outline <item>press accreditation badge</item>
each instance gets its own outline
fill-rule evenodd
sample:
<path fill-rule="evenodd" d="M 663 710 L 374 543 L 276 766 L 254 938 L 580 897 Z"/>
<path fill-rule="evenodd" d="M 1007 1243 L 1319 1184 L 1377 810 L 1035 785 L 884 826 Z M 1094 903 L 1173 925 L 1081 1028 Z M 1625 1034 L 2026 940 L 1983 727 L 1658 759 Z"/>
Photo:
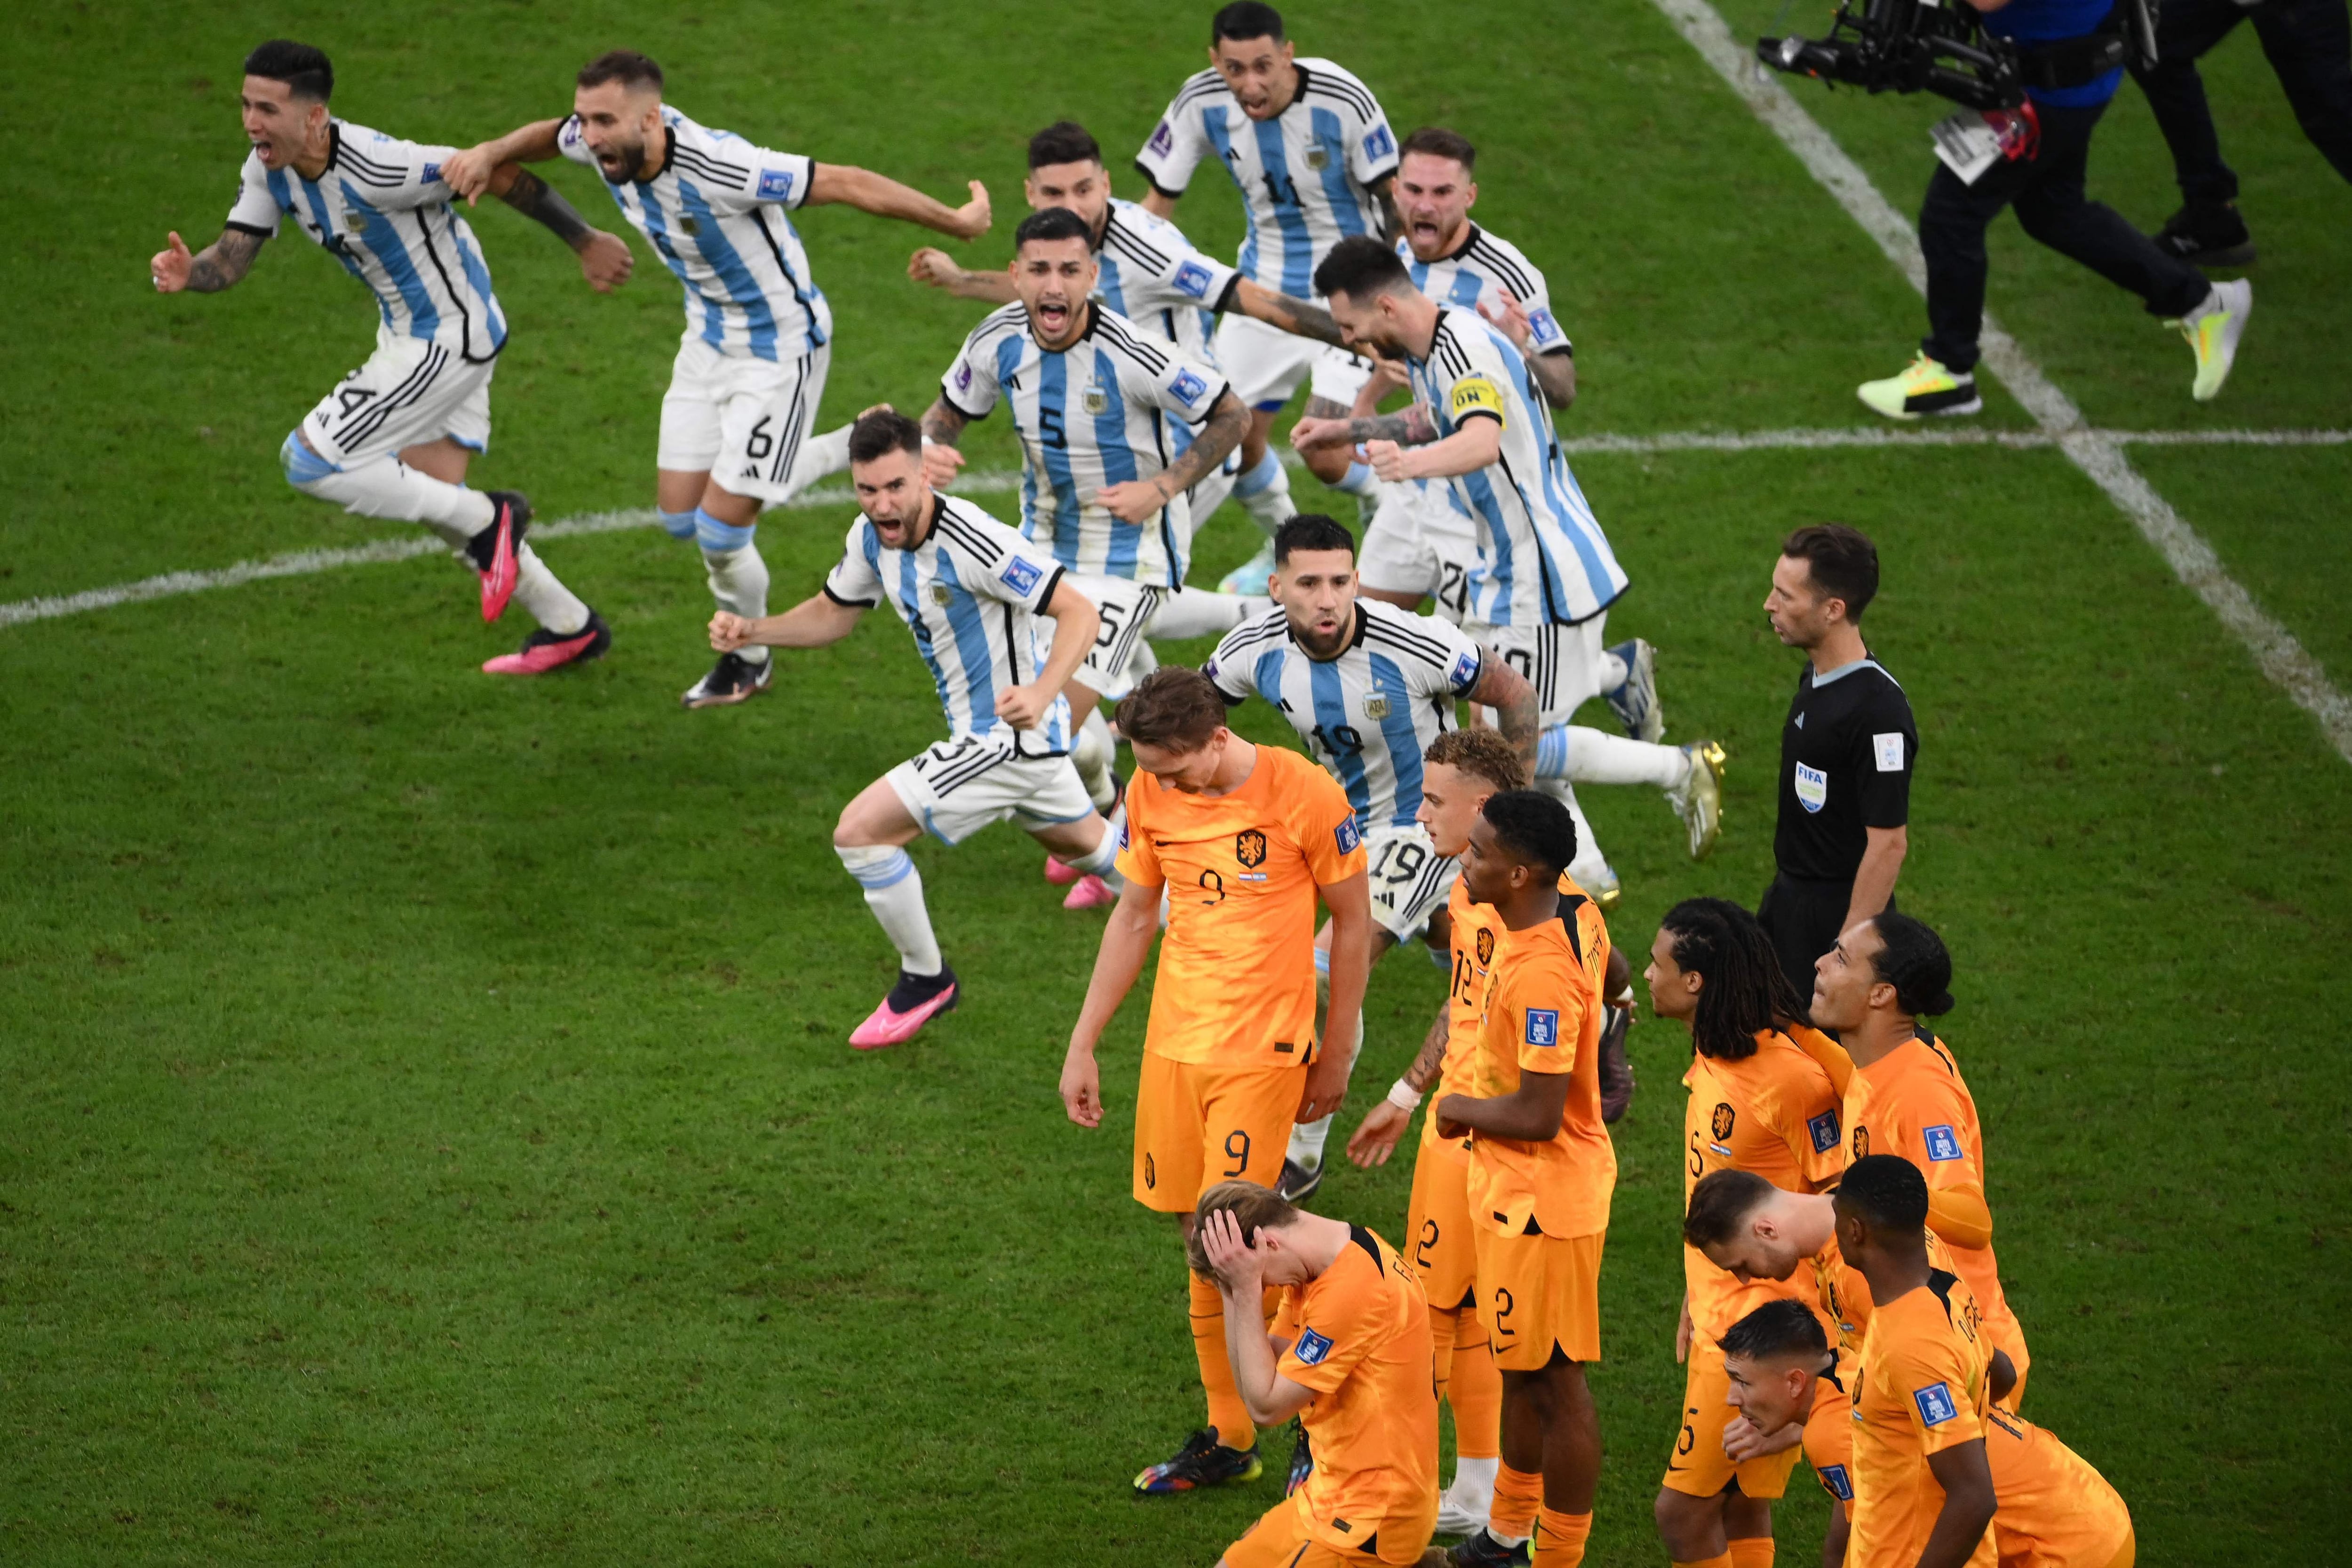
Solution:
<path fill-rule="evenodd" d="M 1937 123 L 1930 131 L 1937 159 L 1966 184 L 1972 184 L 2003 155 L 2000 137 L 1982 114 L 1973 110 L 1963 110 Z"/>

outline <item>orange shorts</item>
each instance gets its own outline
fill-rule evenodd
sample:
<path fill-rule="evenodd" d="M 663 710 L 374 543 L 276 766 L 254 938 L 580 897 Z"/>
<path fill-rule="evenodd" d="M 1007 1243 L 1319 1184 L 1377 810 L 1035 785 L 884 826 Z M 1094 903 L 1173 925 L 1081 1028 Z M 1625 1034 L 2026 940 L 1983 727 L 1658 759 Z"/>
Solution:
<path fill-rule="evenodd" d="M 1597 1363 L 1601 1358 L 1598 1316 L 1598 1279 L 1606 1232 L 1565 1239 L 1540 1234 L 1498 1235 L 1486 1226 L 1475 1227 L 1478 1300 L 1482 1317 L 1488 1323 L 1496 1364 L 1505 1372 L 1537 1371 L 1549 1364 L 1556 1349 L 1578 1363 Z"/>
<path fill-rule="evenodd" d="M 1220 1561 L 1222 1568 L 1380 1568 L 1417 1563 L 1428 1546 L 1428 1531 L 1423 1531 L 1418 1542 L 1402 1539 L 1385 1543 L 1376 1537 L 1367 1544 L 1373 1550 L 1336 1547 L 1309 1534 L 1307 1515 L 1293 1497 L 1276 1503 L 1241 1539 L 1226 1549 Z"/>
<path fill-rule="evenodd" d="M 1467 1193 L 1468 1160 L 1460 1151 L 1423 1142 L 1417 1153 L 1409 1202 L 1406 1251 L 1432 1307 L 1446 1312 L 1474 1301 L 1476 1283 L 1476 1241 L 1469 1212 Z"/>
<path fill-rule="evenodd" d="M 1136 1108 L 1132 1195 L 1138 1202 L 1160 1212 L 1190 1213 L 1205 1188 L 1226 1179 L 1244 1179 L 1270 1188 L 1278 1179 L 1308 1070 L 1307 1064 L 1239 1070 L 1179 1062 L 1147 1051 L 1142 1057 Z"/>
<path fill-rule="evenodd" d="M 1743 1461 L 1733 1461 L 1723 1450 L 1723 1431 L 1736 1414 L 1727 1402 L 1728 1382 L 1721 1349 L 1700 1337 L 1693 1342 L 1687 1369 L 1682 1416 L 1662 1486 L 1694 1497 L 1715 1497 L 1736 1479 L 1742 1496 L 1758 1499 L 1779 1499 L 1801 1455 L 1796 1448 Z"/>

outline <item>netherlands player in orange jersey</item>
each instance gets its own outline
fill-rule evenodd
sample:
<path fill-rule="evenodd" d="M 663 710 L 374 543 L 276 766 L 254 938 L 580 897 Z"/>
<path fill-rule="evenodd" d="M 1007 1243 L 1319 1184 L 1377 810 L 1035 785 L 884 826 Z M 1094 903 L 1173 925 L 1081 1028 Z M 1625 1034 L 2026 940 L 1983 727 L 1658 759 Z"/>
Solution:
<path fill-rule="evenodd" d="M 1367 970 L 1371 915 L 1360 830 L 1343 789 L 1320 768 L 1297 753 L 1249 744 L 1224 727 L 1225 702 L 1200 672 L 1171 666 L 1141 680 L 1117 710 L 1139 769 L 1127 789 L 1127 841 L 1117 864 L 1128 883 L 1111 915 L 1062 1071 L 1060 1091 L 1070 1118 L 1086 1129 L 1099 1126 L 1105 1107 L 1095 1053 L 1099 1038 L 1149 957 L 1165 891 L 1168 912 L 1137 1091 L 1132 1196 L 1149 1208 L 1181 1216 L 1189 1232 L 1195 1201 L 1210 1185 L 1231 1178 L 1274 1186 L 1294 1122 L 1311 1121 L 1336 1108 L 1345 1095 L 1350 1062 L 1345 1051 L 1317 1054 L 1317 895 L 1331 914 L 1328 1028 L 1340 1041 L 1354 1037 Z M 1195 1350 L 1208 1400 L 1208 1423 L 1171 1458 L 1136 1477 L 1138 1491 L 1164 1494 L 1258 1475 L 1255 1429 L 1231 1378 L 1219 1291 L 1194 1276 L 1190 1303 Z"/>
<path fill-rule="evenodd" d="M 1842 1257 L 1865 1278 L 1874 1304 L 1852 1385 L 1853 1499 L 1846 1562 L 1853 1568 L 1994 1568 L 1997 1559 L 1990 1528 L 1997 1500 L 1985 1451 L 1986 1411 L 1991 1403 L 1990 1346 L 1973 1293 L 1962 1277 L 1934 1268 L 1926 1247 L 1929 1189 L 1916 1166 L 1895 1155 L 1875 1155 L 1851 1161 L 1835 1195 L 1836 1239 Z"/>
<path fill-rule="evenodd" d="M 1598 1279 L 1617 1166 L 1601 1114 L 1597 1073 L 1609 936 L 1596 904 L 1562 875 L 1576 855 L 1576 827 L 1566 808 L 1549 795 L 1521 789 L 1491 796 L 1471 826 L 1460 871 L 1471 903 L 1490 906 L 1498 925 L 1483 1004 L 1470 1092 L 1445 1095 L 1435 1107 L 1440 1136 L 1471 1140 L 1468 1197 L 1476 1246 L 1479 1303 L 1505 1382 L 1501 1464 L 1487 1526 L 1454 1548 L 1449 1560 L 1459 1568 L 1530 1562 L 1541 1568 L 1576 1568 L 1589 1534 L 1601 1453 L 1598 1422 L 1583 1368 L 1600 1358 Z"/>
<path fill-rule="evenodd" d="M 1838 1088 L 1829 1072 L 1790 1032 L 1802 1028 L 1801 1009 L 1763 928 L 1745 908 L 1717 898 L 1686 899 L 1667 913 L 1654 943 L 1645 977 L 1656 1015 L 1686 1023 L 1693 1041 L 1682 1155 L 1685 1197 L 1712 1172 L 1743 1171 L 1776 1188 L 1809 1194 L 1834 1183 L 1844 1164 Z M 1724 1429 L 1733 1414 L 1727 1401 L 1721 1334 L 1767 1300 L 1813 1295 L 1810 1279 L 1737 1276 L 1686 1242 L 1684 1251 L 1685 1290 L 1675 1348 L 1687 1368 L 1682 1414 L 1654 1511 L 1661 1540 L 1678 1568 L 1769 1568 L 1774 1553 L 1771 1502 L 1782 1495 L 1797 1458 L 1792 1448 L 1736 1459 L 1727 1450 Z"/>
<path fill-rule="evenodd" d="M 1193 1274 L 1218 1290 L 1224 1302 L 1223 1347 L 1240 1398 L 1262 1427 L 1297 1416 L 1316 1455 L 1312 1473 L 1222 1555 L 1222 1568 L 1366 1568 L 1418 1563 L 1428 1546 L 1437 1509 L 1437 1418 L 1427 1301 L 1409 1263 L 1369 1229 L 1303 1212 L 1264 1186 L 1235 1179 L 1216 1184 L 1200 1197 L 1186 1249 Z M 1260 1302 L 1268 1288 L 1282 1291 L 1272 1331 L 1264 1328 Z"/>
<path fill-rule="evenodd" d="M 1823 1559 L 1830 1568 L 1843 1561 L 1851 1498 L 1852 1406 L 1848 1395 L 1873 1305 L 1866 1281 L 1838 1252 L 1833 1197 L 1787 1191 L 1747 1171 L 1723 1170 L 1706 1176 L 1690 1193 L 1684 1227 L 1685 1241 L 1740 1281 L 1807 1279 L 1813 1285 L 1810 1299 L 1798 1298 L 1837 1342 L 1840 1367 L 1817 1380 L 1802 1422 L 1765 1427 L 1742 1416 L 1725 1424 L 1722 1441 L 1727 1456 L 1741 1461 L 1802 1447 L 1824 1489 L 1834 1500 Z M 1925 1237 L 1930 1268 L 1957 1274 L 1951 1251 L 1930 1228 Z M 1737 1395 L 1739 1375 L 1727 1355 L 1726 1375 Z"/>
<path fill-rule="evenodd" d="M 2104 1477 L 2053 1434 L 1994 1404 L 1984 1412 L 1984 1451 L 1996 1498 L 1992 1531 L 2000 1568 L 2133 1568 L 2137 1544 L 2127 1506 Z M 1822 1404 L 1817 1392 L 1852 1375 L 1826 1340 L 1818 1319 L 1799 1301 L 1769 1302 L 1741 1320 L 1724 1337 L 1732 1398 L 1743 1420 L 1768 1430 L 1803 1423 L 1806 1453 L 1833 1497 L 1845 1483 L 1841 1471 L 1834 1486 L 1814 1439 L 1820 1418 L 1803 1419 Z M 1834 1525 L 1823 1547 L 1826 1568 L 1842 1563 L 1847 1536 L 1842 1522 Z M 2000 1392 L 2011 1372 L 2004 1354 L 1995 1351 L 1990 1376 L 1993 1389 Z M 1836 1425 L 1850 1427 L 1851 1419 L 1841 1416 Z"/>
<path fill-rule="evenodd" d="M 1843 1109 L 1850 1158 L 1876 1153 L 1901 1155 L 1924 1172 L 1932 1194 L 1928 1224 L 1951 1248 L 1958 1270 L 1978 1298 L 1992 1343 L 2008 1354 L 2018 1378 L 2005 1404 L 2018 1409 L 2031 1364 L 2025 1337 L 2007 1301 L 1991 1243 L 1993 1222 L 1988 1203 L 1985 1155 L 1976 1106 L 1949 1047 L 1918 1020 L 1950 1010 L 1951 961 L 1934 931 L 1911 916 L 1889 911 L 1854 925 L 1818 961 L 1811 1014 L 1816 1026 L 1837 1032 L 1854 1066 Z"/>
<path fill-rule="evenodd" d="M 1454 1481 L 1440 1497 L 1438 1532 L 1466 1536 L 1488 1520 L 1499 1462 L 1501 1383 L 1476 1299 L 1476 1252 L 1468 1197 L 1468 1141 L 1439 1137 L 1433 1107 L 1417 1146 L 1407 1219 L 1407 1252 L 1429 1301 L 1438 1396 L 1453 1407 L 1456 1461 Z M 1385 1164 L 1433 1085 L 1441 1095 L 1473 1092 L 1473 1061 L 1486 978 L 1500 925 L 1491 906 L 1474 904 L 1457 875 L 1450 890 L 1442 938 L 1433 920 L 1431 942 L 1449 946 L 1450 988 L 1419 1053 L 1389 1094 L 1370 1111 L 1348 1143 L 1349 1156 L 1361 1167 Z M 1528 788 L 1528 771 L 1516 748 L 1493 728 L 1446 731 L 1423 752 L 1422 800 L 1416 816 L 1436 855 L 1459 858 L 1485 801 L 1497 792 Z"/>

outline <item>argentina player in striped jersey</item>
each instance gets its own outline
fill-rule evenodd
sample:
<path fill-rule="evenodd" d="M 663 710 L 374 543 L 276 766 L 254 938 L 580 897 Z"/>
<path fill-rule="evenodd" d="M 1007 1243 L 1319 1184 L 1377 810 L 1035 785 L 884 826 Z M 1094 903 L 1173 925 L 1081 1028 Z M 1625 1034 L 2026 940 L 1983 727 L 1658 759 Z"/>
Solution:
<path fill-rule="evenodd" d="M 968 501 L 935 492 L 925 479 L 920 427 L 906 416 L 883 407 L 862 415 L 850 430 L 847 456 L 862 517 L 848 531 L 844 555 L 817 593 L 782 615 L 750 619 L 721 610 L 710 622 L 710 643 L 722 653 L 749 646 L 818 648 L 847 637 L 863 613 L 886 600 L 907 625 L 934 681 L 950 736 L 872 782 L 844 809 L 833 838 L 836 852 L 899 956 L 900 975 L 887 997 L 851 1036 L 852 1045 L 868 1050 L 901 1042 L 960 1000 L 960 982 L 941 956 L 924 902 L 921 878 L 903 847 L 928 831 L 950 845 L 1007 818 L 1087 874 L 1065 905 L 1079 909 L 1115 902 L 1120 883 L 1114 867 L 1124 811 L 1108 821 L 1094 809 L 1068 756 L 1073 728 L 1064 688 L 1095 639 L 1095 612 L 1052 557 Z M 1052 617 L 1050 647 L 1037 622 Z"/>
<path fill-rule="evenodd" d="M 486 450 L 490 429 L 488 390 L 508 329 L 471 227 L 453 210 L 444 172 L 452 149 L 396 140 L 334 118 L 327 108 L 334 79 L 329 57 L 310 46 L 273 39 L 245 59 L 240 110 L 251 151 L 223 235 L 194 256 L 175 232 L 150 266 L 158 292 L 219 292 L 237 284 L 287 217 L 376 296 L 380 319 L 375 350 L 286 436 L 279 457 L 289 484 L 359 515 L 423 524 L 465 554 L 479 575 L 482 618 L 495 622 L 516 598 L 540 624 L 518 652 L 485 663 L 488 674 L 534 674 L 603 653 L 611 643 L 606 623 L 557 580 L 525 540 L 530 507 L 520 493 L 473 491 L 463 484 L 472 457 Z M 568 241 L 593 286 L 607 290 L 628 274 L 626 244 L 589 227 L 565 202 L 526 172 L 503 163 L 485 172 L 485 187 Z"/>
<path fill-rule="evenodd" d="M 1539 786 L 1567 803 L 1576 821 L 1580 852 L 1571 874 L 1601 903 L 1612 903 L 1615 880 L 1574 800 L 1571 781 L 1654 785 L 1685 824 L 1688 852 L 1700 859 L 1712 848 L 1719 828 L 1721 747 L 1709 740 L 1677 747 L 1614 736 L 1568 722 L 1583 701 L 1627 682 L 1625 662 L 1603 644 L 1606 613 L 1629 582 L 1566 464 L 1540 383 L 1510 337 L 1475 311 L 1437 303 L 1414 288 L 1404 261 L 1388 245 L 1350 238 L 1318 267 L 1318 286 L 1352 344 L 1407 363 L 1417 402 L 1401 415 L 1317 422 L 1294 437 L 1305 445 L 1360 444 L 1384 483 L 1439 478 L 1477 529 L 1477 557 L 1468 580 L 1465 630 L 1522 670 L 1535 685 L 1545 727 L 1536 769 Z"/>
<path fill-rule="evenodd" d="M 1209 69 L 1192 77 L 1165 111 L 1135 161 L 1153 186 L 1143 205 L 1170 217 L 1202 162 L 1222 162 L 1242 195 L 1247 226 L 1237 267 L 1256 283 L 1297 298 L 1311 295 L 1313 268 L 1342 237 L 1373 235 L 1393 239 L 1398 228 L 1391 191 L 1398 150 L 1384 111 L 1366 84 L 1328 59 L 1298 57 L 1276 10 L 1255 0 L 1237 0 L 1213 16 Z M 1254 413 L 1234 494 L 1269 538 L 1265 549 L 1220 585 L 1231 591 L 1258 592 L 1271 566 L 1271 536 L 1293 509 L 1286 477 L 1265 444 L 1274 416 L 1306 381 L 1309 415 L 1344 415 L 1370 372 L 1370 364 L 1341 349 L 1315 348 L 1252 319 L 1228 316 L 1217 330 L 1220 362 Z M 1317 476 L 1370 502 L 1373 477 L 1344 450 L 1319 450 L 1306 455 Z"/>
<path fill-rule="evenodd" d="M 1219 313 L 1241 313 L 1287 333 L 1337 345 L 1338 327 L 1320 307 L 1264 287 L 1194 247 L 1175 225 L 1140 204 L 1115 197 L 1097 140 L 1082 126 L 1065 120 L 1036 133 L 1030 141 L 1024 193 L 1031 208 L 1066 207 L 1087 224 L 1098 268 L 1097 294 L 1112 311 L 1204 363 L 1217 366 L 1213 328 Z M 1007 304 L 1016 298 L 1008 272 L 966 270 L 938 248 L 924 247 L 910 258 L 909 277 L 961 297 Z M 1162 603 L 1151 635 L 1174 640 L 1220 633 L 1237 622 L 1242 610 L 1234 596 L 1187 591 Z M 1204 524 L 1231 491 L 1240 470 L 1231 456 L 1187 493 L 1194 526 Z M 1180 452 L 1191 436 L 1180 424 L 1171 428 Z"/>
<path fill-rule="evenodd" d="M 1068 688 L 1082 727 L 1076 758 L 1094 800 L 1106 806 L 1113 797 L 1112 742 L 1097 706 L 1101 696 L 1124 696 L 1137 675 L 1132 660 L 1163 596 L 1182 584 L 1192 533 L 1185 492 L 1239 444 L 1248 414 L 1220 372 L 1146 335 L 1092 298 L 1098 274 L 1085 221 L 1065 208 L 1032 213 L 1016 229 L 1012 277 L 1020 298 L 987 316 L 968 338 L 922 421 L 931 482 L 944 486 L 964 460 L 954 445 L 965 425 L 1005 403 L 1024 449 L 1023 529 L 1068 571 L 1101 615 L 1098 640 Z M 1170 429 L 1174 423 L 1192 426 L 1192 438 L 1179 455 Z"/>
<path fill-rule="evenodd" d="M 1236 628 L 1221 642 L 1203 671 L 1230 706 L 1255 693 L 1278 709 L 1346 792 L 1364 831 L 1373 920 L 1371 962 L 1399 944 L 1426 933 L 1433 953 L 1448 950 L 1443 915 L 1458 871 L 1454 859 L 1438 854 L 1420 821 L 1423 747 L 1454 726 L 1457 698 L 1493 709 L 1499 731 L 1531 765 L 1538 746 L 1538 715 L 1535 691 L 1518 672 L 1451 623 L 1359 596 L 1355 539 L 1343 526 L 1321 514 L 1299 514 L 1286 522 L 1275 539 L 1276 564 L 1268 586 L 1279 607 Z M 1301 1202 L 1319 1186 L 1330 1116 L 1297 1126 L 1279 1186 L 1286 1198 Z M 1318 938 L 1318 979 L 1328 977 L 1328 926 Z M 1360 1020 L 1350 1054 L 1362 1044 Z"/>
<path fill-rule="evenodd" d="M 656 459 L 657 507 L 672 537 L 697 541 L 719 607 L 753 619 L 765 613 L 770 575 L 755 541 L 758 515 L 845 464 L 848 427 L 814 434 L 832 350 L 833 317 L 789 214 L 803 206 L 841 204 L 969 239 L 988 230 L 990 202 L 977 181 L 965 205 L 954 209 L 870 171 L 761 148 L 730 131 L 704 127 L 664 102 L 662 68 L 642 53 L 610 51 L 579 72 L 571 115 L 530 124 L 460 154 L 447 171 L 452 186 L 470 197 L 495 165 L 562 157 L 597 168 L 617 205 L 682 284 L 687 321 L 662 408 Z M 764 648 L 727 654 L 681 697 L 688 709 L 738 704 L 767 689 L 772 672 Z"/>

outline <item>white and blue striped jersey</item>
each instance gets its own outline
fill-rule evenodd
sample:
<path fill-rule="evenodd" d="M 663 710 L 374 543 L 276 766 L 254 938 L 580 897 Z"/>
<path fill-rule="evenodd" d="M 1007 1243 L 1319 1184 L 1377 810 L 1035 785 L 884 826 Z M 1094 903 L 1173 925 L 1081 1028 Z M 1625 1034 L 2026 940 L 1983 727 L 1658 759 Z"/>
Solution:
<path fill-rule="evenodd" d="M 1418 290 L 1437 303 L 1500 315 L 1506 291 L 1526 309 L 1531 336 L 1526 351 L 1540 354 L 1557 351 L 1572 352 L 1572 345 L 1553 313 L 1544 277 L 1516 246 L 1473 223 L 1466 224 L 1466 236 L 1451 253 L 1433 262 L 1421 262 L 1401 238 L 1396 246 Z"/>
<path fill-rule="evenodd" d="M 924 540 L 912 551 L 887 549 L 869 519 L 861 517 L 847 533 L 844 557 L 828 576 L 822 591 L 836 603 L 865 610 L 886 599 L 908 626 L 932 677 L 953 738 L 971 737 L 1010 744 L 1018 754 L 1032 757 L 1066 754 L 1073 727 L 1067 701 L 1058 695 L 1037 730 L 1018 732 L 994 712 L 999 692 L 1034 682 L 1046 659 L 1051 641 L 1036 622 L 1063 578 L 1063 570 L 1011 529 L 969 501 L 937 493 Z"/>
<path fill-rule="evenodd" d="M 1298 643 L 1281 607 L 1240 624 L 1222 640 L 1203 671 L 1229 705 L 1237 706 L 1255 691 L 1280 710 L 1341 787 L 1366 827 L 1411 825 L 1422 802 L 1423 749 L 1437 735 L 1456 727 L 1455 700 L 1470 696 L 1481 676 L 1485 655 L 1478 644 L 1451 623 L 1360 597 L 1353 635 L 1336 658 L 1315 660 Z"/>
<path fill-rule="evenodd" d="M 1501 425 L 1502 449 L 1496 464 L 1447 480 L 1454 501 L 1477 524 L 1478 549 L 1468 580 L 1467 619 L 1496 625 L 1522 626 L 1581 622 L 1609 608 L 1629 582 L 1565 461 L 1544 396 L 1522 354 L 1501 331 L 1471 310 L 1442 305 L 1428 360 L 1407 359 L 1417 399 L 1427 405 L 1441 440 L 1472 419 L 1493 419 Z"/>
<path fill-rule="evenodd" d="M 1191 78 L 1169 106 L 1135 162 L 1155 188 L 1170 195 L 1181 194 L 1204 158 L 1221 161 L 1243 194 L 1248 229 L 1237 260 L 1240 272 L 1259 285 L 1302 299 L 1313 298 L 1311 280 L 1314 267 L 1345 236 L 1381 234 L 1383 215 L 1370 188 L 1395 172 L 1398 145 L 1378 100 L 1360 79 L 1327 59 L 1298 58 L 1298 90 L 1283 112 L 1268 122 L 1250 120 L 1216 69 L 1204 70 Z"/>
<path fill-rule="evenodd" d="M 1234 268 L 1199 251 L 1173 224 L 1135 203 L 1114 197 L 1109 204 L 1101 241 L 1094 252 L 1099 271 L 1096 293 L 1112 311 L 1129 319 L 1138 329 L 1164 340 L 1204 364 L 1215 365 L 1213 340 L 1216 309 L 1231 294 L 1239 277 Z"/>
<path fill-rule="evenodd" d="M 454 209 L 440 171 L 456 149 L 402 141 L 340 120 L 331 120 L 328 166 L 316 181 L 289 169 L 269 170 L 252 153 L 241 170 L 239 193 L 227 219 L 227 227 L 274 237 L 285 214 L 376 295 L 384 333 L 453 346 L 467 362 L 488 362 L 503 348 L 508 331 L 478 242 L 466 220 Z"/>
<path fill-rule="evenodd" d="M 806 201 L 814 162 L 803 156 L 763 150 L 730 131 L 708 129 L 665 104 L 660 113 L 667 134 L 663 164 L 653 179 L 606 183 L 623 214 L 637 228 L 684 287 L 687 339 L 698 339 L 724 354 L 773 361 L 793 360 L 830 340 L 833 325 L 829 304 L 815 283 L 802 239 L 786 214 Z M 559 151 L 572 161 L 597 167 L 576 115 L 565 119 L 558 133 Z"/>
<path fill-rule="evenodd" d="M 1095 500 L 1106 485 L 1154 478 L 1181 449 L 1173 431 L 1200 426 L 1228 388 L 1223 373 L 1141 332 L 1125 318 L 1090 301 L 1085 330 L 1065 350 L 1047 351 L 1036 344 L 1024 305 L 1017 301 L 995 309 L 974 329 L 942 380 L 943 401 L 969 421 L 984 418 L 1002 400 L 1008 405 L 1024 450 L 1023 531 L 1068 570 L 1171 588 L 1181 586 L 1189 562 L 1192 523 L 1181 492 L 1145 524 L 1126 523 Z"/>

